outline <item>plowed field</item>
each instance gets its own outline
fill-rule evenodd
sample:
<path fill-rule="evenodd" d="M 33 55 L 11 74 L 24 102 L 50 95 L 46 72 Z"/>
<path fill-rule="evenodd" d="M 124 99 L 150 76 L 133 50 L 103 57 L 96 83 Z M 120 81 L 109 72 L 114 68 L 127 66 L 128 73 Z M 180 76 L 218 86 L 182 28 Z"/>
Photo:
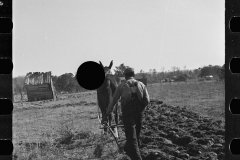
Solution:
<path fill-rule="evenodd" d="M 195 112 L 191 111 L 187 108 L 174 107 L 164 104 L 160 104 L 163 102 L 156 100 L 152 100 L 150 106 L 146 109 L 143 124 L 143 128 L 141 140 L 141 152 L 144 160 L 163 159 L 167 160 L 182 159 L 198 160 L 201 159 L 224 159 L 224 136 L 225 132 L 224 127 L 224 122 L 220 120 L 215 120 L 209 117 L 203 117 L 199 114 Z"/>

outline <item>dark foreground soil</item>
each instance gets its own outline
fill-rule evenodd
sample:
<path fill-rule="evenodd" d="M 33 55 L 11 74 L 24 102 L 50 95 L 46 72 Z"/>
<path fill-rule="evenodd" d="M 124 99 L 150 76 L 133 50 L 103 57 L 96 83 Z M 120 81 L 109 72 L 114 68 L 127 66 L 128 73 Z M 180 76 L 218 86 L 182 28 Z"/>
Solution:
<path fill-rule="evenodd" d="M 225 135 L 224 122 L 220 120 L 215 121 L 209 117 L 203 117 L 185 107 L 186 108 L 175 107 L 164 104 L 160 101 L 156 100 L 152 100 L 150 106 L 146 109 L 145 114 L 143 120 L 143 128 L 141 134 L 141 153 L 144 160 L 188 160 L 220 160 L 224 159 L 224 144 L 225 140 L 224 135 Z"/>

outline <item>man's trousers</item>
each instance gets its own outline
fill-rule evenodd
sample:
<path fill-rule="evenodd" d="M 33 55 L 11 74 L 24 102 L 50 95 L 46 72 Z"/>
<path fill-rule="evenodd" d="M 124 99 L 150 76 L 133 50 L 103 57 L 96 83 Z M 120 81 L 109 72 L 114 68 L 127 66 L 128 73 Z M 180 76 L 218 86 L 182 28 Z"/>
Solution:
<path fill-rule="evenodd" d="M 126 149 L 126 153 L 131 159 L 132 160 L 142 160 L 140 153 L 139 147 L 140 143 L 139 139 L 140 135 L 141 128 L 142 122 L 142 113 L 134 113 L 136 114 L 124 115 L 123 116 L 123 122 L 125 131 L 125 135 L 127 140 L 126 145 L 124 148 Z"/>

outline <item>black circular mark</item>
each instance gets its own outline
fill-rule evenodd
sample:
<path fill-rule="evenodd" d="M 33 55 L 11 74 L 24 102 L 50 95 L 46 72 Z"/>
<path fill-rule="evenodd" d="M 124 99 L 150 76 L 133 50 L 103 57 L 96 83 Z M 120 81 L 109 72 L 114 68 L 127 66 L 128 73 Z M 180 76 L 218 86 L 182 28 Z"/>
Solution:
<path fill-rule="evenodd" d="M 76 74 L 77 80 L 80 86 L 88 90 L 94 90 L 98 88 L 103 84 L 105 77 L 104 69 L 103 69 L 101 65 L 95 62 L 91 61 L 87 61 L 87 62 L 82 63 L 79 67 L 77 71 L 77 76 Z"/>

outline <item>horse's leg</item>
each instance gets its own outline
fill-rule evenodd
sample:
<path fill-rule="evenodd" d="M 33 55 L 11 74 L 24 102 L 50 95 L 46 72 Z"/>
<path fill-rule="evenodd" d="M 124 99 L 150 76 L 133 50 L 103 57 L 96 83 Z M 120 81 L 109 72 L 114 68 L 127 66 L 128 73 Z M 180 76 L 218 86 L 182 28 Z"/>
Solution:
<path fill-rule="evenodd" d="M 106 110 L 105 110 L 101 107 L 99 107 L 102 115 L 101 120 L 102 122 L 102 120 L 106 115 Z M 104 128 L 104 135 L 107 131 L 107 128 Z"/>
<path fill-rule="evenodd" d="M 107 132 L 107 128 L 104 128 L 104 134 L 108 133 Z M 104 118 L 106 116 L 106 112 L 105 111 L 102 118 Z M 109 119 L 108 119 L 107 123 L 108 123 Z"/>
<path fill-rule="evenodd" d="M 115 120 L 116 124 L 119 124 L 118 113 L 116 108 L 115 115 Z"/>
<path fill-rule="evenodd" d="M 118 113 L 116 111 L 115 118 L 116 125 L 118 125 Z M 118 127 L 117 126 L 114 128 L 116 137 L 118 138 Z"/>
<path fill-rule="evenodd" d="M 111 126 L 112 116 L 112 114 L 109 114 L 108 118 L 108 122 L 109 126 Z"/>
<path fill-rule="evenodd" d="M 113 117 L 116 125 L 118 124 L 118 120 L 117 116 L 118 118 L 117 109 L 118 104 L 116 104 L 113 111 L 114 115 L 114 117 Z M 115 135 L 118 139 L 118 134 L 117 125 L 116 127 L 115 125 L 114 130 Z"/>

